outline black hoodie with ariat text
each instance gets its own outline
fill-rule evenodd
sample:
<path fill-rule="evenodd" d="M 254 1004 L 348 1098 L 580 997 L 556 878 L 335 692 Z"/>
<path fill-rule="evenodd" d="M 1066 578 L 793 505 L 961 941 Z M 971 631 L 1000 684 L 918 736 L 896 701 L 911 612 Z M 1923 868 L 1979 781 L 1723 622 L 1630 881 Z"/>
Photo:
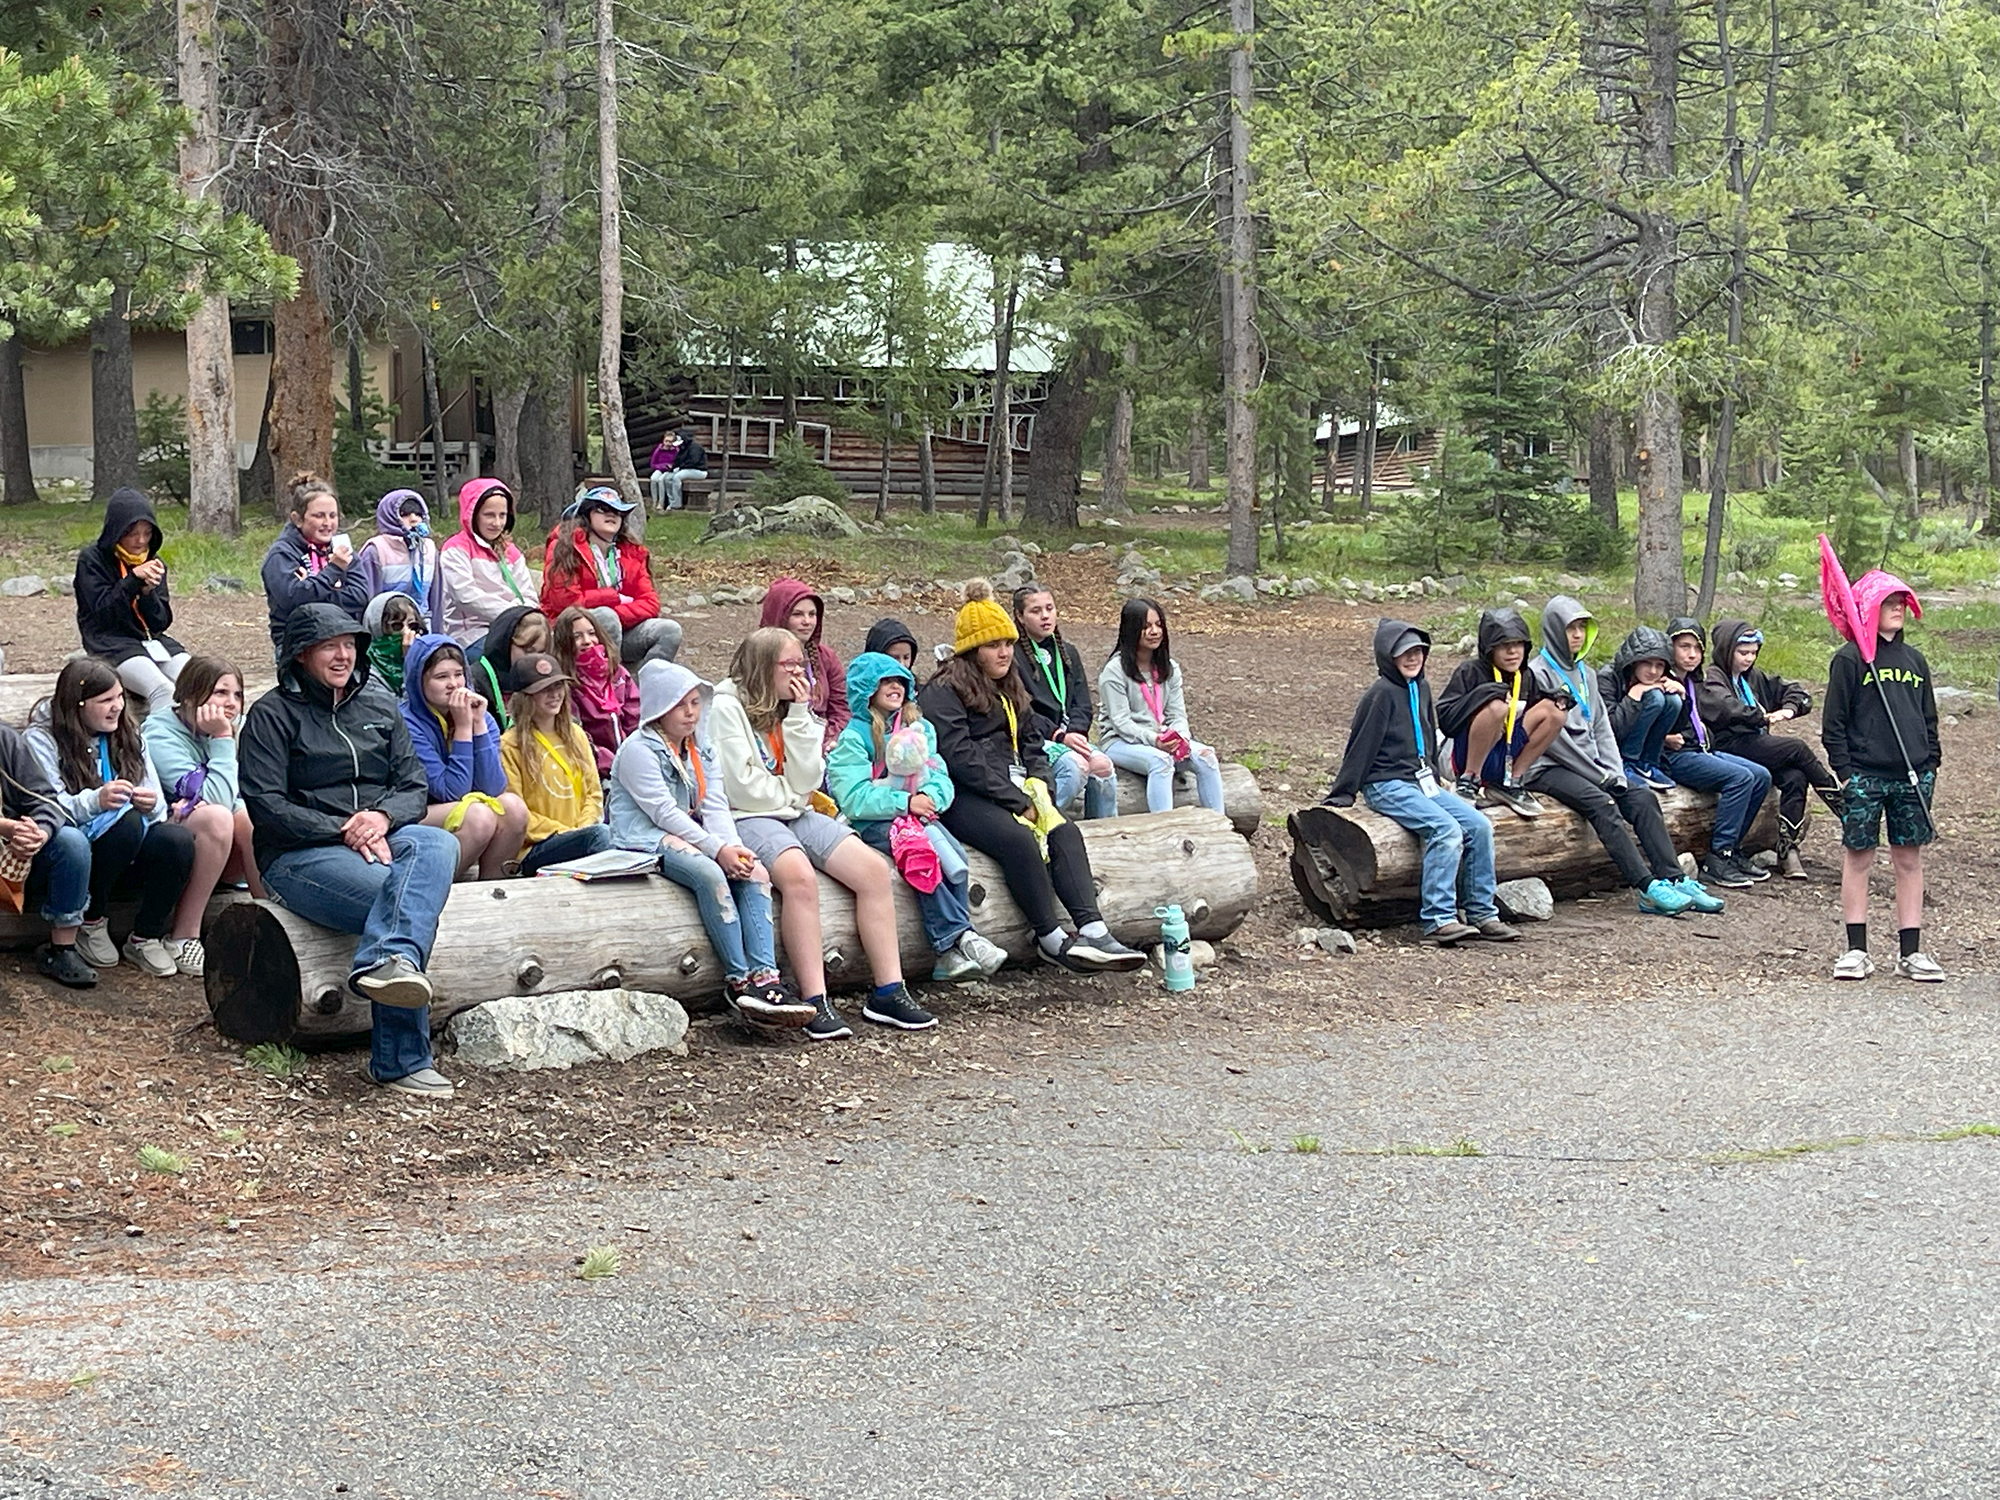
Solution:
<path fill-rule="evenodd" d="M 1413 717 L 1409 681 L 1396 665 L 1396 656 L 1420 644 L 1428 654 L 1431 643 L 1429 634 L 1406 621 L 1382 619 L 1374 635 L 1374 654 L 1379 676 L 1361 695 L 1353 714 L 1343 759 L 1325 800 L 1332 805 L 1349 806 L 1363 787 L 1379 781 L 1417 781 L 1420 769 L 1427 768 L 1438 775 L 1440 735 L 1435 704 L 1428 683 L 1421 674 L 1414 680 L 1417 698 Z M 1419 722 L 1424 750 L 1418 752 Z"/>

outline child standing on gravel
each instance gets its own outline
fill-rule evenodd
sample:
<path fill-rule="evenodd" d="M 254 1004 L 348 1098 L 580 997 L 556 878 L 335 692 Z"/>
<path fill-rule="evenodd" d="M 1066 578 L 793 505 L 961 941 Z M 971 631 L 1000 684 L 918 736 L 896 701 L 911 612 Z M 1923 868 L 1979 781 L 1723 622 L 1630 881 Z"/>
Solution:
<path fill-rule="evenodd" d="M 1373 640 L 1379 677 L 1365 690 L 1356 706 L 1342 763 L 1326 799 L 1332 805 L 1351 806 L 1357 793 L 1375 810 L 1417 835 L 1423 845 L 1420 914 L 1426 941 L 1445 947 L 1476 936 L 1495 941 L 1514 941 L 1520 934 L 1500 918 L 1496 901 L 1492 825 L 1483 814 L 1440 782 L 1442 734 L 1424 673 L 1431 642 L 1427 633 L 1401 620 L 1380 620 Z"/>
<path fill-rule="evenodd" d="M 1854 583 L 1853 595 L 1861 629 L 1877 637 L 1873 663 L 1865 663 L 1855 642 L 1844 643 L 1831 660 L 1821 739 L 1833 768 L 1845 783 L 1842 816 L 1843 869 L 1841 898 L 1847 948 L 1833 969 L 1836 980 L 1862 980 L 1875 971 L 1867 949 L 1866 922 L 1869 882 L 1885 820 L 1895 881 L 1894 905 L 1899 933 L 1898 974 L 1913 981 L 1938 982 L 1945 978 L 1941 967 L 1920 948 L 1924 881 L 1922 848 L 1937 836 L 1931 808 L 1941 749 L 1933 684 L 1925 657 L 1903 639 L 1908 619 L 1922 617 L 1916 595 L 1897 577 L 1875 569 Z"/>

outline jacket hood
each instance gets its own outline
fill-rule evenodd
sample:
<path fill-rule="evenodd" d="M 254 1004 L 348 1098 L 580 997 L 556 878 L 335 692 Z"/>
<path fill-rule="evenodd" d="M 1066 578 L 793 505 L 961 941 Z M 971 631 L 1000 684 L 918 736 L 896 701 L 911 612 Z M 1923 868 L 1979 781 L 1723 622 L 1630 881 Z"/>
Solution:
<path fill-rule="evenodd" d="M 914 661 L 922 654 L 920 645 L 912 632 L 899 619 L 885 618 L 876 622 L 870 629 L 864 641 L 864 652 L 887 654 L 890 646 L 898 642 L 904 642 L 910 645 Z"/>
<path fill-rule="evenodd" d="M 331 604 L 311 603 L 296 607 L 285 621 L 279 664 L 280 681 L 301 689 L 305 685 L 296 667 L 298 657 L 309 648 L 323 641 L 344 635 L 354 637 L 356 644 L 356 661 L 349 687 L 349 695 L 364 685 L 369 678 L 370 664 L 366 650 L 368 641 L 345 611 Z"/>
<path fill-rule="evenodd" d="M 378 532 L 400 537 L 405 534 L 401 518 L 403 511 L 413 508 L 419 511 L 427 524 L 431 518 L 427 503 L 419 492 L 406 488 L 389 491 L 377 504 L 375 515 Z"/>
<path fill-rule="evenodd" d="M 404 700 L 408 709 L 420 722 L 436 716 L 423 697 L 422 678 L 430 659 L 446 646 L 458 650 L 462 660 L 463 651 L 452 637 L 440 634 L 424 634 L 414 640 L 406 653 L 404 668 Z"/>
<path fill-rule="evenodd" d="M 1921 619 L 1921 606 L 1914 591 L 1898 577 L 1877 569 L 1864 575 L 1853 584 L 1852 593 L 1863 629 L 1870 637 L 1879 634 L 1879 617 L 1882 604 L 1899 593 L 1906 596 L 1910 619 Z"/>
<path fill-rule="evenodd" d="M 762 602 L 760 627 L 786 628 L 787 618 L 798 602 L 809 597 L 819 606 L 819 621 L 809 644 L 817 646 L 826 625 L 824 599 L 808 585 L 796 579 L 781 577 L 771 583 Z"/>
<path fill-rule="evenodd" d="M 1712 637 L 1711 662 L 1720 667 L 1724 674 L 1733 681 L 1737 674 L 1734 665 L 1736 647 L 1743 636 L 1750 633 L 1752 628 L 1747 621 L 1739 619 L 1724 619 L 1717 622 Z"/>
<path fill-rule="evenodd" d="M 95 546 L 109 559 L 113 556 L 115 546 L 126 530 L 138 522 L 145 521 L 151 525 L 151 540 L 148 550 L 149 558 L 158 554 L 163 538 L 152 503 L 139 489 L 121 486 L 107 500 L 103 526 Z"/>
<path fill-rule="evenodd" d="M 460 528 L 470 539 L 476 539 L 472 526 L 473 515 L 480 501 L 491 493 L 498 492 L 507 495 L 507 532 L 512 533 L 516 518 L 515 497 L 505 484 L 496 478 L 488 476 L 468 480 L 461 487 L 458 493 Z"/>
<path fill-rule="evenodd" d="M 1642 625 L 1631 631 L 1617 649 L 1612 664 L 1614 672 L 1621 683 L 1626 681 L 1631 670 L 1638 662 L 1648 659 L 1656 659 L 1671 667 L 1672 651 L 1668 636 L 1656 628 Z"/>
<path fill-rule="evenodd" d="M 1683 635 L 1692 635 L 1702 642 L 1705 650 L 1707 643 L 1706 632 L 1698 620 L 1690 616 L 1672 617 L 1668 622 L 1665 632 L 1670 642 Z"/>
<path fill-rule="evenodd" d="M 409 603 L 411 597 L 408 593 L 398 590 L 384 590 L 371 598 L 363 613 L 362 631 L 370 636 L 385 634 L 384 615 L 389 602 L 399 599 Z M 420 620 L 423 613 L 419 610 Z"/>
<path fill-rule="evenodd" d="M 511 637 L 521 618 L 528 613 L 540 612 L 535 606 L 515 605 L 500 612 L 492 622 L 480 646 L 478 654 L 481 658 L 493 662 L 498 673 L 511 664 Z"/>
<path fill-rule="evenodd" d="M 1477 647 L 1480 658 L 1489 665 L 1492 653 L 1502 645 L 1517 641 L 1532 649 L 1533 639 L 1525 620 L 1517 610 L 1510 606 L 1483 611 L 1479 620 L 1477 634 Z"/>
<path fill-rule="evenodd" d="M 650 725 L 685 699 L 691 691 L 702 690 L 705 707 L 715 688 L 686 665 L 653 660 L 645 663 L 638 674 L 641 725 Z"/>
<path fill-rule="evenodd" d="M 849 707 L 857 719 L 863 719 L 869 712 L 870 701 L 882 681 L 889 678 L 900 678 L 905 684 L 906 701 L 915 697 L 916 685 L 913 673 L 887 654 L 871 650 L 854 657 L 846 666 L 846 693 Z"/>
<path fill-rule="evenodd" d="M 1578 658 L 1589 654 L 1597 638 L 1597 625 L 1589 610 L 1578 600 L 1568 595 L 1556 595 L 1548 601 L 1542 613 L 1542 646 L 1566 669 L 1574 669 Z M 1567 630 L 1570 624 L 1580 619 L 1587 622 L 1584 645 L 1580 652 L 1570 652 L 1567 640 Z"/>
<path fill-rule="evenodd" d="M 1380 619 L 1374 637 L 1374 652 L 1379 674 L 1386 680 L 1399 685 L 1406 681 L 1396 664 L 1395 658 L 1415 645 L 1422 645 L 1428 653 L 1431 645 L 1431 638 L 1428 633 L 1408 622 L 1392 619 Z"/>

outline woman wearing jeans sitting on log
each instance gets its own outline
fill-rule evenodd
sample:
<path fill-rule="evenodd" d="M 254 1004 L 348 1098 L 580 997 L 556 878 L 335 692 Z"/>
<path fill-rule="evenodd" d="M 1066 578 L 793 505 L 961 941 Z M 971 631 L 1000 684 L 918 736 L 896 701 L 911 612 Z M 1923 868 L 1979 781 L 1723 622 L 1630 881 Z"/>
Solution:
<path fill-rule="evenodd" d="M 259 699 L 247 717 L 238 749 L 239 784 L 253 823 L 257 860 L 266 884 L 280 903 L 324 926 L 360 936 L 347 985 L 372 1005 L 372 1049 L 367 1074 L 377 1084 L 422 1097 L 450 1098 L 454 1087 L 433 1069 L 428 1008 L 433 989 L 425 973 L 441 911 L 456 873 L 460 850 L 454 835 L 421 824 L 428 807 L 428 783 L 394 696 L 370 681 L 365 641 L 343 609 L 308 603 L 285 621 L 278 688 Z"/>

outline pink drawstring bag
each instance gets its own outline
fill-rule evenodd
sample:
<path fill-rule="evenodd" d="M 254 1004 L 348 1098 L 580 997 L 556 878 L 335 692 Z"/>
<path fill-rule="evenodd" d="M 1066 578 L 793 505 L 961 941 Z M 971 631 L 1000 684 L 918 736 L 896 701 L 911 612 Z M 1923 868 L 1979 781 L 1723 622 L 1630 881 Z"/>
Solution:
<path fill-rule="evenodd" d="M 890 847 L 892 859 L 902 877 L 918 892 L 928 894 L 936 890 L 942 880 L 942 869 L 924 825 L 920 819 L 906 813 L 894 819 L 890 829 Z"/>

